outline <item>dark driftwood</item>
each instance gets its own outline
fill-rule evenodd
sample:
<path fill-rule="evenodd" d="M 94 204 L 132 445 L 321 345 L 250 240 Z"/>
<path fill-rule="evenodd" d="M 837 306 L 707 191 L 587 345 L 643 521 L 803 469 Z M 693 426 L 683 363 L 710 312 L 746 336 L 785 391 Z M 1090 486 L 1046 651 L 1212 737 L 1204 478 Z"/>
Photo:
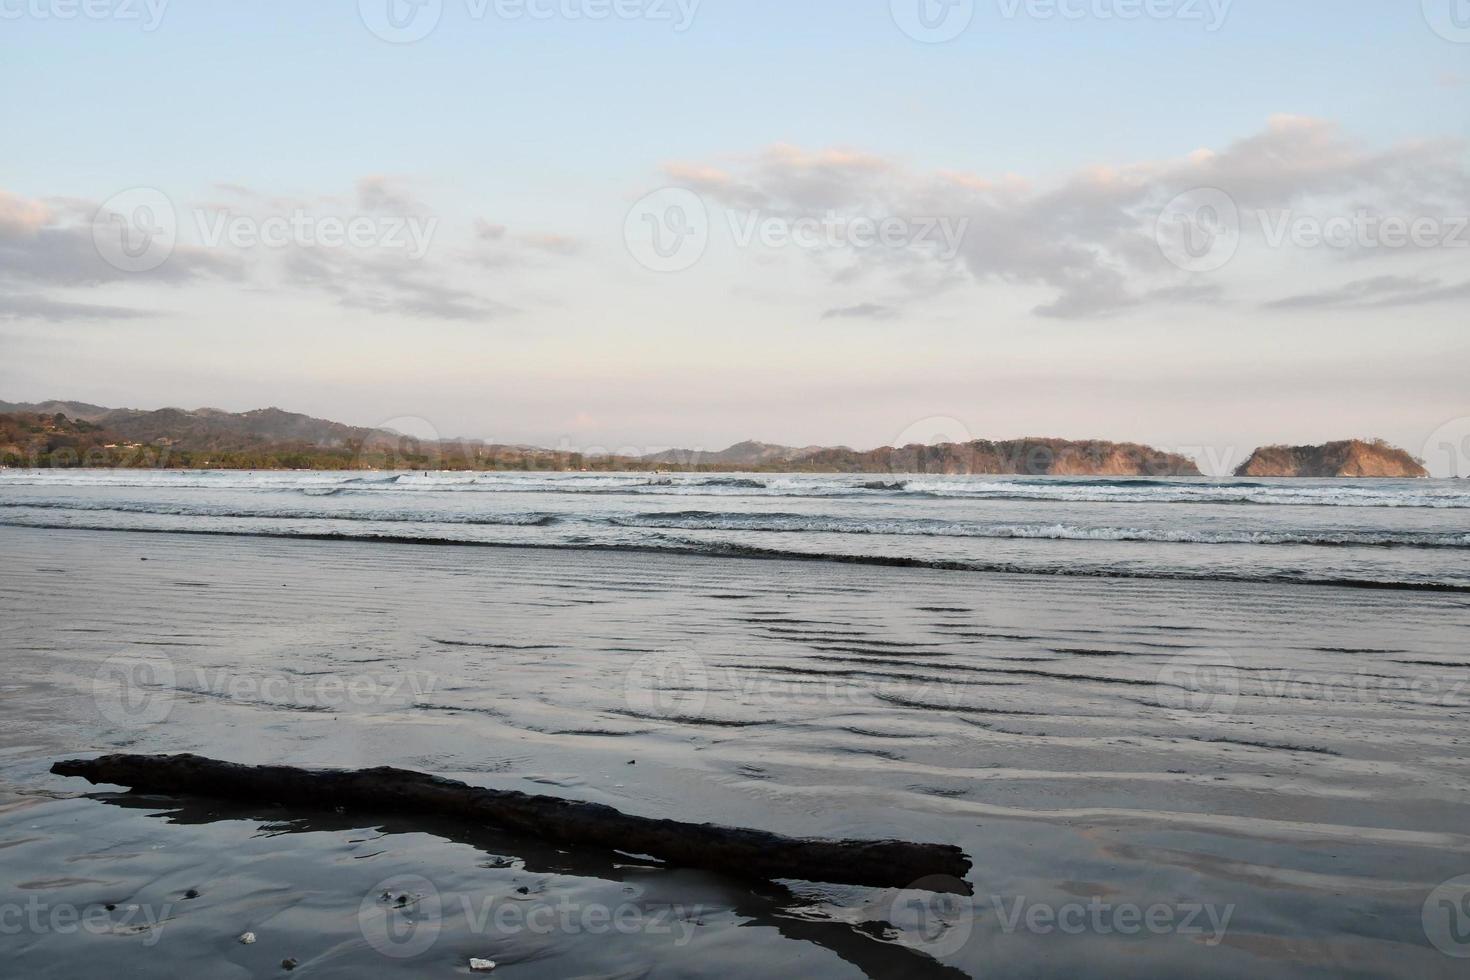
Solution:
<path fill-rule="evenodd" d="M 65 760 L 53 764 L 51 772 L 154 793 L 199 795 L 251 802 L 269 802 L 308 807 L 350 806 L 369 811 L 449 816 L 559 843 L 649 855 L 666 863 L 764 879 L 793 879 L 884 887 L 920 887 L 930 890 L 971 894 L 971 886 L 963 880 L 972 863 L 957 846 L 896 841 L 798 839 L 761 831 L 631 816 L 604 805 L 478 787 L 430 775 L 388 767 L 359 770 L 310 770 L 281 766 L 246 766 L 188 754 L 168 756 L 117 754 L 89 760 Z"/>

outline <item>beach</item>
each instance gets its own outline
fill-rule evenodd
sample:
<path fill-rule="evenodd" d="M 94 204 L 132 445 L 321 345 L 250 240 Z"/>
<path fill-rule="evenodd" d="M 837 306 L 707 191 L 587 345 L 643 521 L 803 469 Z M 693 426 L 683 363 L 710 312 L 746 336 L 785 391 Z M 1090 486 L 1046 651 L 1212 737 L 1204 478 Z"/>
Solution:
<path fill-rule="evenodd" d="M 130 976 L 274 976 L 390 976 L 466 975 L 473 957 L 509 976 L 1071 976 L 1080 972 L 1158 976 L 1454 976 L 1464 963 L 1432 896 L 1470 868 L 1464 723 L 1470 706 L 1469 601 L 1448 572 L 1421 588 L 1238 580 L 1198 575 L 1044 574 L 781 555 L 693 553 L 591 542 L 335 539 L 301 515 L 267 518 L 292 527 L 211 527 L 199 514 L 167 517 L 192 527 L 140 526 L 136 512 L 113 527 L 0 525 L 0 630 L 10 664 L 0 722 L 0 893 L 6 973 L 42 978 L 104 969 Z M 56 759 L 117 752 L 190 752 L 239 762 L 331 767 L 399 766 L 483 785 L 608 804 L 628 813 L 824 837 L 886 838 L 959 844 L 973 860 L 972 897 L 793 881 L 756 884 L 622 854 L 583 853 L 483 830 L 363 813 L 128 795 L 48 774 Z M 1395 533 L 1453 533 L 1413 525 Z"/>
<path fill-rule="evenodd" d="M 235 4 L 129 0 L 0 0 L 0 78 L 8 77 L 0 231 L 0 980 L 362 980 L 366 978 L 1001 980 L 1432 980 L 1470 977 L 1470 161 L 1470 0 L 1318 4 L 1223 0 L 917 0 L 704 3 L 700 0 L 400 0 Z"/>

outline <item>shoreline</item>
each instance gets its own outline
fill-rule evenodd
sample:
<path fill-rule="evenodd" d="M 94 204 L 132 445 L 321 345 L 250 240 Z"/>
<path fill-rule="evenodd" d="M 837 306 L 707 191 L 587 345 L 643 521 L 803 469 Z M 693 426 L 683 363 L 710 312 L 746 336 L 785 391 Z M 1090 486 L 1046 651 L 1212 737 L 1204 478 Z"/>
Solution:
<path fill-rule="evenodd" d="M 1072 580 L 819 563 L 738 562 L 656 553 L 376 546 L 348 542 L 1 528 L 0 611 L 13 677 L 0 718 L 0 903 L 168 912 L 162 930 L 131 932 L 114 916 L 98 936 L 43 929 L 0 943 L 27 976 L 68 976 L 97 955 L 132 975 L 187 974 L 230 964 L 243 975 L 276 975 L 285 956 L 317 976 L 464 974 L 469 956 L 493 959 L 504 976 L 616 973 L 965 976 L 1045 961 L 1052 976 L 1120 969 L 1137 976 L 1237 976 L 1454 975 L 1419 927 L 1419 910 L 1437 884 L 1470 867 L 1470 762 L 1449 752 L 1470 704 L 1462 641 L 1470 613 L 1455 596 L 1191 582 Z M 99 792 L 45 773 L 56 758 L 105 752 L 195 752 L 240 762 L 339 767 L 394 765 L 481 785 L 604 803 L 647 817 L 747 826 L 794 835 L 954 842 L 973 858 L 975 897 L 954 944 L 936 941 L 894 890 L 796 884 L 753 887 L 627 857 L 571 853 L 502 834 L 471 835 L 360 813 Z M 1025 916 L 1077 908 L 1173 910 L 1166 932 L 1036 931 Z M 403 958 L 383 953 L 372 941 L 402 915 L 378 900 L 392 891 L 438 898 L 433 942 Z M 620 910 L 639 929 L 589 931 L 582 912 Z"/>
<path fill-rule="evenodd" d="M 0 471 L 40 473 L 79 471 L 111 472 L 224 473 L 317 473 L 330 474 L 363 473 L 405 475 L 424 473 L 439 475 L 556 475 L 583 474 L 591 476 L 629 475 L 730 476 L 746 475 L 767 476 L 786 475 L 883 478 L 1012 477 L 1030 480 L 1176 481 L 1247 482 L 1266 480 L 1305 481 L 1346 481 L 1367 483 L 1401 481 L 1425 481 L 1436 482 L 1470 480 L 1470 476 L 1366 475 L 1313 476 L 1290 474 L 1277 475 L 1141 473 L 1132 474 L 1094 473 L 1034 473 L 1019 471 L 975 471 L 971 472 L 841 469 L 809 469 L 784 465 L 772 467 L 737 464 L 702 464 L 692 467 L 659 466 L 599 468 L 542 468 L 506 467 L 502 468 L 370 467 L 342 467 L 338 468 L 193 465 L 189 466 L 133 465 L 16 466 L 0 464 Z"/>
<path fill-rule="evenodd" d="M 1470 585 L 1362 580 L 1358 579 L 1308 579 L 1279 576 L 1188 575 L 1175 573 L 1131 572 L 1118 570 L 1092 571 L 1058 568 L 1047 571 L 1003 565 L 917 559 L 876 555 L 817 554 L 738 546 L 704 550 L 688 547 L 661 548 L 647 545 L 615 545 L 482 541 L 436 537 L 328 532 L 301 532 L 244 531 L 174 528 L 101 527 L 0 521 L 0 527 L 30 528 L 40 530 L 255 538 L 327 542 L 513 549 L 526 550 L 683 555 L 699 558 L 768 561 L 812 562 L 1050 578 L 1107 579 L 1273 586 L 1460 594 L 1470 594 Z"/>

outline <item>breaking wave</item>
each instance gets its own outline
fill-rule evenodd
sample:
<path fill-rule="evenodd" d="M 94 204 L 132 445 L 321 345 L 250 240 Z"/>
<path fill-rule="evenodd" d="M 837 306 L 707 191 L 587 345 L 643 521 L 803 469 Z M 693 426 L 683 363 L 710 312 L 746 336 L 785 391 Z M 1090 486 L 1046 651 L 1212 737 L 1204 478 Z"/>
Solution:
<path fill-rule="evenodd" d="M 0 470 L 0 487 L 198 489 L 235 489 L 256 492 L 288 490 L 308 496 L 411 494 L 494 493 L 810 498 L 1022 500 L 1077 503 L 1198 504 L 1380 508 L 1470 508 L 1470 486 L 1450 481 L 1404 480 L 1240 480 L 1197 478 L 1050 478 L 979 476 L 794 474 L 738 475 L 618 473 L 441 473 L 435 472 L 377 473 L 97 470 Z"/>
<path fill-rule="evenodd" d="M 728 513 L 704 511 L 688 511 L 669 513 L 646 513 L 610 519 L 616 526 L 678 530 L 707 530 L 758 531 L 774 533 L 833 533 L 941 537 L 1137 542 L 1214 545 L 1281 545 L 1470 548 L 1470 532 L 1370 531 L 1350 529 L 1319 532 L 1279 531 L 1221 531 L 1173 530 L 1124 527 L 1093 527 L 1062 524 L 988 524 L 915 519 L 878 520 L 784 513 Z"/>
<path fill-rule="evenodd" d="M 667 553 L 731 558 L 823 562 L 882 567 L 1087 578 L 1144 579 L 1186 582 L 1226 582 L 1248 584 L 1272 584 L 1453 593 L 1470 595 L 1470 584 L 1430 579 L 1381 579 L 1369 577 L 1333 576 L 1293 570 L 1253 571 L 1245 567 L 1234 569 L 1194 569 L 1157 566 L 1089 565 L 1076 563 L 1038 564 L 1002 561 L 933 559 L 907 556 L 829 552 L 792 551 L 726 542 L 699 541 L 671 538 L 627 544 L 576 540 L 525 542 L 485 541 L 428 534 L 387 534 L 371 531 L 297 531 L 282 529 L 103 527 L 89 528 L 84 525 L 0 520 L 0 526 L 65 529 L 90 529 L 149 534 L 157 533 L 437 546 L 523 548 L 530 549 Z"/>
<path fill-rule="evenodd" d="M 1336 480 L 1053 479 L 867 474 L 779 474 L 61 471 L 0 471 L 0 523 L 96 530 L 192 532 L 517 546 L 618 548 L 998 571 L 1317 583 L 1360 581 L 1428 585 L 1470 583 L 1470 523 L 1463 519 L 1470 489 L 1463 481 Z"/>

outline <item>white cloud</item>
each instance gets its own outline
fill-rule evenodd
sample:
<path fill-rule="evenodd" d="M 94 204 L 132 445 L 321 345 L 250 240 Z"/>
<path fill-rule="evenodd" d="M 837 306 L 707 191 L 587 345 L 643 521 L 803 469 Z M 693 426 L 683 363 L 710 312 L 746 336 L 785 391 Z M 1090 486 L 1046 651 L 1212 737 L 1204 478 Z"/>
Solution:
<path fill-rule="evenodd" d="M 0 293 L 0 320 L 38 320 L 56 322 L 91 320 L 133 319 L 151 315 L 148 311 L 112 306 L 76 303 L 35 295 Z"/>
<path fill-rule="evenodd" d="M 1393 306 L 1420 305 L 1428 303 L 1470 298 L 1470 281 L 1447 285 L 1441 279 L 1387 275 L 1352 281 L 1334 288 L 1290 296 L 1263 304 L 1270 309 L 1379 309 Z"/>
<path fill-rule="evenodd" d="M 851 306 L 832 308 L 825 311 L 822 315 L 822 320 L 837 319 L 868 319 L 879 320 L 890 319 L 896 315 L 897 311 L 891 307 L 876 303 L 859 303 Z"/>
<path fill-rule="evenodd" d="M 115 303 L 93 303 L 44 294 L 45 289 L 108 290 L 126 285 L 177 288 L 207 282 L 233 282 L 249 288 L 287 287 L 323 293 L 348 309 L 459 321 L 485 320 L 515 312 L 514 306 L 484 294 L 484 275 L 474 275 L 469 266 L 507 265 L 536 255 L 546 259 L 580 252 L 581 240 L 554 232 L 508 234 L 506 228 L 479 220 L 471 231 L 473 249 L 434 247 L 439 221 L 432 211 L 392 178 L 372 174 L 357 181 L 351 195 L 277 196 L 232 182 L 212 185 L 220 200 L 181 208 L 172 216 L 177 238 L 163 263 L 142 272 L 127 271 L 105 262 L 93 238 L 93 221 L 101 206 L 95 202 L 64 198 L 34 200 L 0 190 L 0 318 L 54 321 L 139 317 L 148 312 Z M 365 222 L 371 233 L 367 245 L 338 236 L 328 243 L 326 231 Z"/>
<path fill-rule="evenodd" d="M 177 287 L 206 280 L 239 280 L 244 268 L 238 257 L 188 245 L 176 245 L 161 266 L 131 273 L 107 262 L 97 249 L 92 224 L 101 204 L 66 198 L 31 200 L 0 190 L 0 292 L 5 298 L 3 313 L 8 319 L 30 318 L 47 320 L 128 318 L 145 315 L 145 311 L 120 306 L 78 303 L 38 294 L 34 290 L 52 288 L 91 289 L 135 282 Z"/>
<path fill-rule="evenodd" d="M 1099 316 L 1149 304 L 1218 301 L 1229 298 L 1228 275 L 1208 279 L 1184 273 L 1164 259 L 1154 229 L 1163 206 L 1182 192 L 1209 187 L 1224 190 L 1246 216 L 1279 208 L 1311 208 L 1325 217 L 1364 208 L 1388 214 L 1450 218 L 1470 213 L 1470 184 L 1459 143 L 1416 141 L 1378 150 L 1361 146 L 1330 121 L 1280 114 L 1261 131 L 1217 149 L 1201 148 L 1175 159 L 1085 168 L 1044 185 L 1010 174 L 991 176 L 944 170 L 923 174 L 892 160 L 853 150 L 809 151 L 785 145 L 728 161 L 674 163 L 665 167 L 669 177 L 731 210 L 756 209 L 788 217 L 853 216 L 945 219 L 968 222 L 956 264 L 914 248 L 853 250 L 838 261 L 820 254 L 826 274 L 843 283 L 884 276 L 918 296 L 934 290 L 960 272 L 978 283 L 1004 283 L 1048 289 L 1052 296 L 1032 310 L 1040 316 L 1072 318 Z"/>

